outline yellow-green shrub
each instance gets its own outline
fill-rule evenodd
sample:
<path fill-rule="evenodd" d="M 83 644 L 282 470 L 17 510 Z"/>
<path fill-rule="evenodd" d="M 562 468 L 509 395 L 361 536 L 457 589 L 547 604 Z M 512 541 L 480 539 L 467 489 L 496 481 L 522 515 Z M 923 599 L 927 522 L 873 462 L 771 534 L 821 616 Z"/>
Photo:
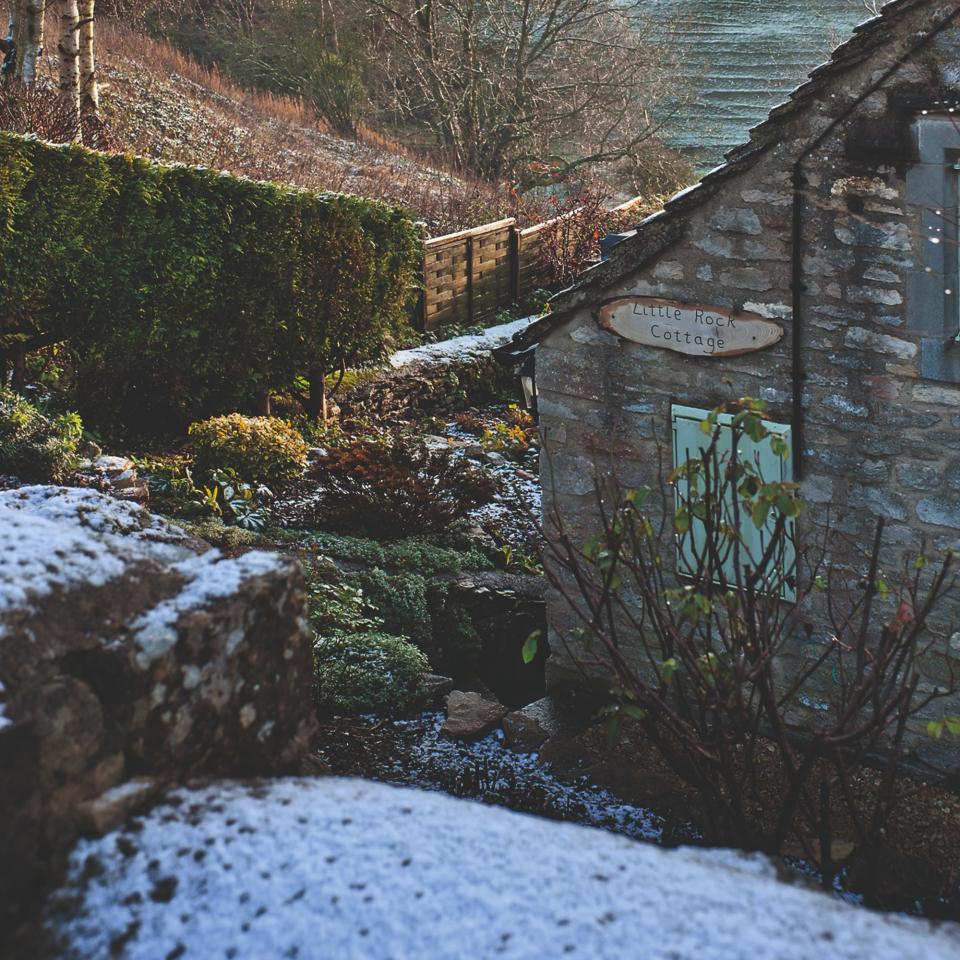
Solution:
<path fill-rule="evenodd" d="M 307 446 L 300 433 L 285 420 L 272 417 L 249 417 L 234 413 L 208 419 L 191 425 L 188 431 L 195 467 L 199 474 L 208 474 L 216 470 L 230 470 L 245 481 L 277 486 L 300 476 L 306 464 Z"/>

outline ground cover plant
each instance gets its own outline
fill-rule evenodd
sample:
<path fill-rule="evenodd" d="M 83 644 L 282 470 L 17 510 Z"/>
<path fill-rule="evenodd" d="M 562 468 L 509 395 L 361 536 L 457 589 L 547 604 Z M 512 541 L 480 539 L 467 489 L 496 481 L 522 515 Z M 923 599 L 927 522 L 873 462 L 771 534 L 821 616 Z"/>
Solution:
<path fill-rule="evenodd" d="M 652 490 L 598 490 L 599 536 L 582 545 L 573 541 L 557 518 L 549 549 L 548 573 L 581 622 L 569 640 L 577 644 L 575 656 L 607 669 L 614 697 L 612 732 L 625 720 L 636 723 L 676 775 L 699 795 L 702 820 L 711 841 L 776 854 L 792 843 L 830 888 L 841 869 L 856 866 L 864 876 L 877 878 L 887 826 L 895 809 L 905 730 L 927 721 L 934 736 L 959 724 L 954 718 L 936 719 L 935 705 L 956 687 L 948 646 L 954 628 L 938 617 L 943 599 L 960 585 L 952 552 L 937 560 L 920 555 L 908 569 L 883 571 L 883 521 L 858 570 L 856 552 L 844 554 L 832 530 L 822 543 L 799 543 L 792 528 L 802 508 L 796 485 L 762 476 L 758 460 L 738 453 L 742 439 L 770 446 L 778 458 L 790 455 L 784 439 L 764 425 L 761 404 L 747 399 L 732 408 L 729 428 L 723 426 L 719 409 L 702 424 L 706 443 L 675 471 L 662 497 Z M 865 769 L 876 762 L 883 771 L 876 789 L 864 796 L 853 787 Z M 929 680 L 931 664 L 939 664 L 939 680 Z M 841 819 L 847 836 L 837 835 Z"/>
<path fill-rule="evenodd" d="M 51 415 L 44 412 L 39 406 L 0 384 L 0 474 L 13 474 L 24 482 L 62 482 L 76 466 L 78 445 L 82 435 L 82 423 L 76 414 Z"/>
<path fill-rule="evenodd" d="M 308 565 L 308 581 L 311 625 L 315 633 L 314 652 L 314 684 L 317 706 L 320 713 L 397 715 L 410 709 L 416 703 L 420 677 L 429 671 L 429 663 L 425 655 L 406 637 L 385 631 L 383 619 L 358 586 L 342 578 L 335 565 L 321 561 Z"/>
<path fill-rule="evenodd" d="M 438 532 L 493 496 L 495 485 L 493 479 L 444 447 L 433 448 L 421 437 L 402 431 L 396 431 L 372 437 L 363 437 L 343 445 L 326 449 L 311 467 L 310 477 L 322 491 L 318 502 L 319 526 L 348 523 L 355 530 L 373 532 L 382 537 L 398 537 L 417 532 Z"/>

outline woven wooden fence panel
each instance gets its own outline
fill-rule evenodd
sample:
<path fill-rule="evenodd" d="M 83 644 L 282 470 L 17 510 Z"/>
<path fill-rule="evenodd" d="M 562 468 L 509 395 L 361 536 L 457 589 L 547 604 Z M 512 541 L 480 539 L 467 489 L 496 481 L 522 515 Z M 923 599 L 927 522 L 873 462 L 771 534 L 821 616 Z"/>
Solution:
<path fill-rule="evenodd" d="M 486 319 L 498 310 L 522 299 L 537 289 L 549 285 L 549 269 L 543 258 L 544 230 L 554 221 L 549 221 L 522 230 L 517 228 L 515 219 L 510 218 L 468 230 L 426 240 L 423 265 L 424 288 L 421 300 L 419 323 L 426 331 L 445 324 L 469 325 Z M 636 198 L 616 208 L 614 212 L 627 214 L 642 203 L 642 198 Z"/>

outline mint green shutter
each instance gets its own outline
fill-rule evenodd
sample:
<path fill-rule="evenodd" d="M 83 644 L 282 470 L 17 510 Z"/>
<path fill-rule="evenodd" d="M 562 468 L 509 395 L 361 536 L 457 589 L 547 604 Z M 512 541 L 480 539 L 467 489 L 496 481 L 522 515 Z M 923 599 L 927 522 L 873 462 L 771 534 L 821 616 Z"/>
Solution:
<path fill-rule="evenodd" d="M 672 411 L 675 467 L 698 455 L 711 445 L 712 435 L 703 433 L 700 425 L 709 413 L 705 410 L 675 405 Z M 761 479 L 766 482 L 792 482 L 792 462 L 779 457 L 772 451 L 769 438 L 757 444 L 746 436 L 740 435 L 738 457 L 747 457 L 756 463 Z M 747 554 L 758 561 L 771 540 L 776 518 L 771 515 L 764 527 L 758 531 L 749 516 L 740 516 L 741 541 Z M 690 534 L 684 541 L 678 540 L 678 572 L 690 575 L 695 569 L 695 555 L 702 549 L 705 536 L 702 524 L 694 520 Z M 795 575 L 795 526 L 792 520 L 788 524 L 781 574 L 788 579 Z M 722 430 L 718 442 L 718 452 L 723 461 L 730 457 L 733 434 L 728 426 L 734 417 L 730 415 L 721 415 L 720 422 Z M 767 429 L 783 436 L 790 448 L 790 426 L 763 421 Z M 728 582 L 735 578 L 732 553 L 723 569 Z M 782 582 L 780 592 L 785 599 L 795 599 L 795 589 L 790 585 Z M 677 485 L 677 507 L 688 492 L 680 485 L 686 482 L 680 479 Z"/>

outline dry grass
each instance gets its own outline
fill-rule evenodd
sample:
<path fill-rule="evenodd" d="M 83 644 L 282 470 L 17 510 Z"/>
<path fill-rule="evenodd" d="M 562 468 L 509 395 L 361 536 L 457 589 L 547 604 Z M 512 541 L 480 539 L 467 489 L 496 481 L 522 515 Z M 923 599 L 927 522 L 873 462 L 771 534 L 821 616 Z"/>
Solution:
<path fill-rule="evenodd" d="M 546 195 L 519 194 L 508 184 L 492 184 L 455 174 L 439 159 L 403 146 L 381 132 L 361 126 L 354 141 L 335 135 L 303 99 L 244 87 L 215 67 L 203 65 L 174 46 L 121 21 L 102 16 L 98 23 L 97 44 L 104 119 L 110 135 L 99 140 L 104 145 L 167 161 L 193 163 L 256 179 L 380 198 L 404 207 L 426 223 L 427 233 L 436 236 L 514 215 L 523 227 L 550 217 L 552 207 Z M 55 55 L 46 57 L 40 68 L 51 96 L 56 85 L 57 63 Z M 48 36 L 56 37 L 57 24 L 48 16 Z M 48 53 L 55 53 L 55 46 L 48 43 Z"/>

